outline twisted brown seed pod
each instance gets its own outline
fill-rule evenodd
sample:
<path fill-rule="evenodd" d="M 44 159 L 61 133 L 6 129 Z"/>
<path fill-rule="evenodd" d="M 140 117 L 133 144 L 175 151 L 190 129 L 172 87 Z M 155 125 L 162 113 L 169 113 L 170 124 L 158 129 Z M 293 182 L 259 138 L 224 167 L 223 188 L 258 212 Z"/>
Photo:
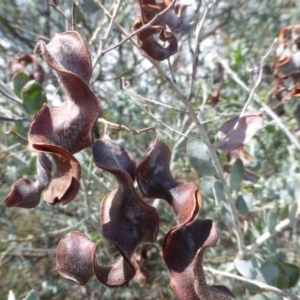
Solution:
<path fill-rule="evenodd" d="M 10 193 L 5 200 L 4 205 L 8 207 L 15 207 L 32 208 L 36 206 L 40 201 L 41 193 L 49 184 L 52 178 L 51 174 L 52 166 L 50 161 L 44 153 L 38 153 L 37 158 L 37 179 L 33 182 L 25 178 L 18 179 L 13 185 Z"/>
<path fill-rule="evenodd" d="M 279 35 L 279 44 L 276 50 L 276 56 L 274 62 L 274 75 L 276 79 L 274 87 L 274 93 L 281 101 L 282 95 L 282 85 L 287 78 L 291 77 L 294 82 L 294 86 L 293 91 L 288 95 L 291 97 L 300 97 L 300 51 L 299 47 L 300 43 L 300 23 L 292 26 L 288 26 L 282 29 Z"/>
<path fill-rule="evenodd" d="M 113 243 L 119 251 L 122 257 L 117 263 L 109 267 L 100 266 L 97 262 L 96 257 L 96 251 L 97 245 L 88 240 L 88 238 L 77 232 L 71 232 L 63 239 L 60 242 L 57 249 L 57 269 L 62 276 L 75 282 L 81 284 L 85 284 L 94 273 L 100 282 L 111 287 L 115 287 L 123 285 L 133 278 L 135 274 L 135 269 L 132 261 L 132 257 L 137 247 L 143 243 L 155 242 L 157 236 L 159 217 L 155 209 L 143 201 L 134 189 L 133 182 L 136 170 L 136 166 L 129 152 L 124 148 L 116 144 L 106 135 L 102 139 L 97 141 L 93 146 L 93 154 L 96 165 L 100 168 L 113 174 L 117 179 L 119 185 L 117 189 L 106 195 L 102 201 L 100 212 L 100 217 L 103 235 L 107 239 Z M 81 273 L 80 268 L 87 270 Z M 76 261 L 75 267 L 72 261 Z"/>
<path fill-rule="evenodd" d="M 178 49 L 178 44 L 177 39 L 174 35 L 170 33 L 168 26 L 162 23 L 157 22 L 157 24 L 137 34 L 138 39 L 140 42 L 140 48 L 144 51 L 152 58 L 158 61 L 164 60 L 177 53 Z M 141 28 L 144 25 L 140 16 L 135 22 L 133 26 L 133 30 L 135 31 Z M 154 37 L 156 34 L 159 34 L 159 39 L 169 43 L 165 46 L 161 45 Z"/>
<path fill-rule="evenodd" d="M 170 282 L 174 292 L 182 300 L 230 300 L 235 299 L 233 295 L 225 286 L 207 286 L 202 265 L 203 255 L 207 247 L 215 246 L 218 240 L 218 233 L 215 224 L 210 220 L 201 220 L 197 219 L 201 205 L 201 199 L 199 191 L 193 184 L 177 182 L 172 176 L 169 165 L 171 153 L 166 144 L 158 137 L 157 138 L 154 145 L 146 157 L 137 168 L 137 180 L 140 188 L 144 196 L 164 199 L 171 205 L 178 220 L 179 225 L 169 231 L 165 237 L 163 248 L 163 256 L 170 272 Z"/>
<path fill-rule="evenodd" d="M 190 183 L 182 183 L 175 180 L 170 171 L 170 162 L 171 152 L 167 145 L 157 136 L 154 145 L 147 155 L 137 168 L 137 181 L 140 189 L 145 196 L 151 198 L 160 198 L 166 200 L 173 208 L 179 224 L 183 225 L 197 218 L 199 212 L 202 204 L 200 193 L 195 185 Z"/>
<path fill-rule="evenodd" d="M 49 186 L 44 195 L 45 200 L 48 204 L 53 205 L 59 202 L 66 204 L 74 198 L 79 190 L 81 174 L 80 166 L 73 154 L 93 144 L 93 130 L 100 113 L 101 107 L 98 99 L 90 89 L 88 85 L 92 71 L 92 65 L 89 52 L 81 36 L 76 31 L 71 31 L 58 34 L 46 45 L 42 40 L 38 42 L 35 49 L 35 53 L 42 55 L 46 63 L 55 71 L 61 85 L 66 95 L 66 99 L 60 107 L 54 108 L 44 105 L 38 113 L 34 116 L 29 132 L 28 137 L 29 142 L 28 149 L 35 151 L 52 155 L 55 168 L 50 168 L 42 164 L 41 167 L 45 166 L 44 173 L 50 173 L 51 169 L 55 170 L 51 177 L 51 182 L 49 181 L 47 185 L 40 186 L 39 194 L 48 184 Z M 37 193 L 33 194 L 28 193 L 28 188 L 21 188 L 29 185 L 28 181 L 21 180 L 12 186 L 12 191 L 5 201 L 6 206 L 13 206 L 17 203 L 23 207 L 33 207 L 39 203 Z"/>
<path fill-rule="evenodd" d="M 178 52 L 178 44 L 176 36 L 173 34 L 178 33 L 185 34 L 191 29 L 191 24 L 185 19 L 185 12 L 187 5 L 176 4 L 171 7 L 173 1 L 167 0 L 163 2 L 156 2 L 156 0 L 141 0 L 141 16 L 137 18 L 133 26 L 133 30 L 136 31 L 152 20 L 156 15 L 163 12 L 168 7 L 170 8 L 160 17 L 158 21 L 153 24 L 148 28 L 138 33 L 137 37 L 140 43 L 140 48 L 148 54 L 152 58 L 159 61 L 164 60 Z M 164 46 L 156 40 L 155 35 L 159 34 L 160 41 L 167 42 Z"/>

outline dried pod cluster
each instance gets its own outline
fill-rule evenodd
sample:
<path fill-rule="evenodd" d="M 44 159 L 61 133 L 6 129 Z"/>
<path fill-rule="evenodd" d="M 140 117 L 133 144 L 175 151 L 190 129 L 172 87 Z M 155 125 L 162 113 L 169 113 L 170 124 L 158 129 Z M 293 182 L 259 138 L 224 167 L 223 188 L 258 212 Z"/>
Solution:
<path fill-rule="evenodd" d="M 141 15 L 136 20 L 133 26 L 134 31 L 138 30 L 145 26 L 146 28 L 138 33 L 137 36 L 140 44 L 140 48 L 148 54 L 152 58 L 159 61 L 165 60 L 178 51 L 178 42 L 175 34 L 178 33 L 185 34 L 191 29 L 191 25 L 185 18 L 186 5 L 178 4 L 173 5 L 172 1 L 166 0 L 163 2 L 158 2 L 155 0 L 141 0 Z M 156 22 L 154 22 L 151 26 L 147 26 L 147 23 L 151 21 L 155 17 L 159 14 L 161 15 Z M 155 35 L 159 35 L 159 41 L 157 41 Z"/>
<path fill-rule="evenodd" d="M 80 187 L 81 170 L 80 166 L 73 154 L 93 144 L 92 132 L 101 110 L 99 101 L 88 85 L 92 72 L 92 66 L 89 52 L 81 36 L 76 32 L 71 31 L 56 35 L 47 45 L 42 40 L 37 43 L 34 53 L 42 55 L 47 64 L 55 71 L 66 96 L 64 103 L 59 108 L 51 108 L 44 104 L 40 111 L 33 118 L 28 135 L 28 149 L 40 153 L 37 164 L 38 172 L 38 178 L 36 182 L 32 182 L 24 178 L 17 181 L 13 184 L 11 192 L 5 201 L 5 206 L 16 206 L 30 208 L 38 204 L 42 190 L 47 188 L 44 197 L 48 204 L 53 205 L 59 202 L 65 204 L 71 201 L 76 195 Z M 44 154 L 49 154 L 52 158 L 51 162 Z"/>
<path fill-rule="evenodd" d="M 103 236 L 115 245 L 121 256 L 118 262 L 111 266 L 100 266 L 96 259 L 97 244 L 93 243 L 82 233 L 75 231 L 69 233 L 60 241 L 57 250 L 57 270 L 65 278 L 79 284 L 84 284 L 95 274 L 100 282 L 110 287 L 117 287 L 125 284 L 134 277 L 136 271 L 134 265 L 134 254 L 140 244 L 155 242 L 159 224 L 159 217 L 155 209 L 143 201 L 134 188 L 133 183 L 136 177 L 141 193 L 146 197 L 164 199 L 171 205 L 177 219 L 178 225 L 166 234 L 163 247 L 163 257 L 170 271 L 171 285 L 177 296 L 182 300 L 201 299 L 216 299 L 229 300 L 235 298 L 225 286 L 207 286 L 202 266 L 203 255 L 207 247 L 215 246 L 218 240 L 218 231 L 212 220 L 197 220 L 202 203 L 200 194 L 196 186 L 190 183 L 177 182 L 172 176 L 169 165 L 171 152 L 167 146 L 158 136 L 153 147 L 137 168 L 135 163 L 130 154 L 125 148 L 113 142 L 108 136 L 104 135 L 102 139 L 95 142 L 93 146 L 93 155 L 96 166 L 114 175 L 118 181 L 119 187 L 104 197 L 101 204 L 100 219 Z"/>
<path fill-rule="evenodd" d="M 12 189 L 5 201 L 6 206 L 17 206 L 27 208 L 35 207 L 39 203 L 41 194 L 44 190 L 44 198 L 49 205 L 66 204 L 73 200 L 80 188 L 81 170 L 80 165 L 73 154 L 92 145 L 94 161 L 97 167 L 112 174 L 118 180 L 118 188 L 104 197 L 101 203 L 100 218 L 103 236 L 114 245 L 120 254 L 119 260 L 111 266 L 101 266 L 97 260 L 97 244 L 93 242 L 85 235 L 77 231 L 69 232 L 59 243 L 57 249 L 57 271 L 65 278 L 81 285 L 86 284 L 94 274 L 101 283 L 111 287 L 118 287 L 128 283 L 136 274 L 136 264 L 135 255 L 137 248 L 146 243 L 152 243 L 156 241 L 159 225 L 159 216 L 155 208 L 143 201 L 133 186 L 136 179 L 143 196 L 150 198 L 160 198 L 165 200 L 172 206 L 178 225 L 170 230 L 165 237 L 163 247 L 163 257 L 170 271 L 171 285 L 177 296 L 182 300 L 205 299 L 229 300 L 235 298 L 225 286 L 207 286 L 202 265 L 202 258 L 206 248 L 216 245 L 218 238 L 217 228 L 212 220 L 199 220 L 198 215 L 202 205 L 200 193 L 194 184 L 178 182 L 173 177 L 170 170 L 170 148 L 157 136 L 154 145 L 138 167 L 129 152 L 123 147 L 112 141 L 106 134 L 93 144 L 93 130 L 101 110 L 100 102 L 88 86 L 92 71 L 91 59 L 87 48 L 78 32 L 70 31 L 55 36 L 47 45 L 39 40 L 34 53 L 41 55 L 47 64 L 55 71 L 61 86 L 67 97 L 60 107 L 52 108 L 44 104 L 38 113 L 33 118 L 28 135 L 28 149 L 37 152 L 37 180 L 32 182 L 25 178 L 20 179 L 13 184 Z M 184 32 L 189 26 L 181 20 L 184 7 L 176 6 L 162 16 L 158 22 L 148 30 L 159 29 L 164 37 L 172 38 L 172 31 Z M 157 13 L 171 4 L 167 2 L 158 4 L 152 1 L 144 1 L 142 11 L 147 22 Z M 154 52 L 150 55 L 156 55 L 160 50 L 154 45 Z M 155 59 L 162 59 L 159 54 Z"/>
<path fill-rule="evenodd" d="M 275 93 L 276 97 L 282 100 L 284 91 L 283 84 L 286 79 L 290 77 L 294 82 L 294 88 L 292 92 L 287 96 L 292 97 L 300 97 L 300 24 L 296 24 L 298 25 L 289 26 L 282 29 L 279 35 L 279 45 L 276 50 L 276 57 L 274 65 L 274 74 L 277 79 L 275 85 Z"/>

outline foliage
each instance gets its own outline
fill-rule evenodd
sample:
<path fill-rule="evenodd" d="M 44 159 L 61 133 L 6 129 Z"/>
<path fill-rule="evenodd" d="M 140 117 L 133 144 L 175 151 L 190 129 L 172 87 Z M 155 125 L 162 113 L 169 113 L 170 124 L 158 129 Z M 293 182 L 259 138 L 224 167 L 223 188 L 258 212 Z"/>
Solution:
<path fill-rule="evenodd" d="M 76 1 L 76 32 L 64 23 L 72 18 L 72 2 L 53 1 L 52 7 L 42 1 L 5 1 L 0 2 L 0 65 L 1 73 L 0 90 L 1 152 L 0 169 L 2 205 L 0 209 L 0 283 L 0 299 L 177 299 L 219 299 L 285 299 L 299 299 L 300 290 L 299 267 L 300 167 L 298 84 L 299 25 L 294 26 L 300 9 L 296 1 L 236 1 L 196 2 L 189 6 L 179 3 L 148 1 L 118 1 L 114 3 L 83 1 Z M 79 286 L 60 277 L 59 273 L 66 278 L 85 285 Z M 279 45 L 270 46 L 279 34 Z M 160 133 L 160 138 L 155 138 L 153 127 Z M 142 30 L 132 37 L 128 35 L 134 30 Z M 121 270 L 115 278 L 108 275 Z M 33 49 L 42 59 L 32 55 Z M 119 286 L 123 287 L 112 289 L 105 286 Z"/>

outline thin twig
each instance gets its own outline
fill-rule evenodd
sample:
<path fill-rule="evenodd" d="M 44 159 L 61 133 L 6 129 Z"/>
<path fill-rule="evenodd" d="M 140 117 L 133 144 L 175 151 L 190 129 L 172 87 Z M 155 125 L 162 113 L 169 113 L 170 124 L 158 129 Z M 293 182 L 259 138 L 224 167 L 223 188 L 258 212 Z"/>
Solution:
<path fill-rule="evenodd" d="M 140 99 L 144 101 L 165 107 L 172 110 L 176 111 L 180 113 L 186 114 L 189 112 L 181 110 L 175 108 L 171 106 L 158 101 L 152 99 L 146 98 L 140 95 L 133 91 L 134 90 L 129 89 L 130 86 L 128 80 L 127 82 L 123 76 L 122 79 L 122 87 L 126 92 L 132 96 Z"/>
<path fill-rule="evenodd" d="M 140 9 L 141 13 L 142 23 L 144 26 L 146 23 L 144 13 L 143 7 L 142 0 L 139 0 Z"/>
<path fill-rule="evenodd" d="M 246 278 L 238 275 L 223 271 L 218 270 L 208 267 L 203 267 L 203 270 L 211 273 L 215 275 L 219 275 L 235 279 L 241 281 L 249 283 L 259 287 L 259 288 L 285 296 L 290 298 L 291 299 L 299 300 L 300 298 L 300 297 L 297 296 L 293 294 L 288 291 L 276 288 L 277 287 L 272 286 L 256 280 Z"/>
<path fill-rule="evenodd" d="M 133 44 L 138 48 L 139 48 L 139 46 L 137 42 L 133 39 L 133 36 L 129 36 L 131 35 L 117 22 L 113 19 L 111 15 L 101 3 L 101 1 L 97 0 L 94 1 L 98 4 L 98 5 L 103 11 L 103 12 L 109 19 L 113 20 L 114 23 L 121 33 L 130 39 Z"/>
<path fill-rule="evenodd" d="M 21 136 L 15 132 L 11 130 L 12 131 L 5 132 L 5 135 L 12 134 L 14 135 L 19 139 L 27 143 L 28 143 L 28 140 L 25 138 Z"/>
<path fill-rule="evenodd" d="M 30 119 L 26 117 L 24 118 L 13 118 L 0 116 L 0 120 L 11 122 L 15 123 L 19 123 L 30 122 Z"/>
<path fill-rule="evenodd" d="M 260 245 L 264 243 L 269 239 L 276 235 L 276 234 L 281 232 L 288 227 L 292 225 L 290 219 L 285 219 L 276 225 L 273 231 L 268 231 L 263 234 L 256 239 L 255 242 L 250 245 L 246 246 L 244 251 L 245 255 L 249 255 L 253 253 Z"/>
<path fill-rule="evenodd" d="M 69 24 L 67 18 L 61 10 L 59 9 L 53 4 L 49 2 L 48 4 L 56 11 L 64 18 L 65 22 L 66 31 L 70 30 L 69 29 Z"/>
<path fill-rule="evenodd" d="M 138 134 L 151 130 L 155 130 L 155 127 L 151 127 L 143 128 L 138 130 L 132 129 L 124 125 L 120 124 L 113 123 L 106 120 L 102 118 L 98 118 L 98 122 L 105 124 L 109 126 L 111 126 L 121 130 L 125 130 L 131 133 L 132 134 Z"/>
<path fill-rule="evenodd" d="M 26 164 L 25 162 L 19 159 L 15 153 L 11 153 L 13 154 L 9 154 L 1 156 L 0 155 L 0 160 L 5 159 L 7 159 L 9 157 L 15 157 L 15 158 L 20 160 L 22 163 Z M 25 149 L 21 150 L 18 151 L 18 154 L 23 153 L 29 151 L 26 147 Z M 8 148 L 4 151 L 8 152 Z M 11 148 L 10 146 L 9 148 Z"/>
<path fill-rule="evenodd" d="M 50 41 L 51 39 L 43 35 L 39 34 L 36 33 L 23 28 L 18 25 L 14 25 L 15 28 L 22 31 L 34 36 L 45 41 Z"/>
<path fill-rule="evenodd" d="M 45 238 L 56 236 L 69 232 L 81 225 L 88 220 L 85 218 L 73 225 L 68 226 L 64 228 L 53 231 L 47 232 L 40 235 L 35 236 L 31 236 L 23 238 L 10 239 L 6 240 L 4 239 L 0 240 L 1 243 L 23 242 L 25 242 L 32 241 L 40 239 Z"/>
<path fill-rule="evenodd" d="M 19 98 L 15 96 L 15 94 L 9 89 L 8 88 L 4 82 L 0 79 L 0 94 L 1 92 L 4 96 L 18 104 L 19 106 L 23 107 L 21 99 L 19 99 Z"/>
<path fill-rule="evenodd" d="M 197 70 L 198 64 L 197 65 L 199 53 L 199 46 L 201 30 L 202 30 L 204 23 L 210 10 L 213 6 L 215 3 L 215 1 L 214 0 L 211 4 L 207 5 L 206 6 L 204 13 L 200 21 L 197 25 L 196 32 L 195 45 L 193 55 L 193 65 L 192 76 L 190 86 L 191 86 L 190 91 L 190 93 L 188 98 L 189 102 L 192 98 L 194 93 L 194 87 Z"/>
<path fill-rule="evenodd" d="M 102 39 L 101 39 L 99 48 L 97 52 L 97 54 L 92 64 L 93 70 L 97 64 L 102 56 L 103 56 L 104 52 L 103 48 L 109 39 L 112 31 L 113 25 L 116 21 L 115 20 L 117 16 L 117 14 L 121 6 L 122 2 L 122 0 L 117 0 L 117 4 L 115 5 L 114 6 L 114 11 L 112 16 L 110 16 L 110 23 L 107 30 L 104 38 Z M 106 12 L 106 10 L 104 7 L 100 2 L 101 1 L 97 1 L 97 2 L 107 16 Z"/>
<path fill-rule="evenodd" d="M 48 257 L 56 254 L 56 249 L 51 249 L 33 248 L 25 248 L 21 247 L 23 248 L 19 248 L 11 252 L 6 253 L 2 252 L 0 254 L 1 255 L 5 254 L 5 256 L 12 257 L 21 257 L 19 256 L 30 257 L 39 258 L 44 257 Z"/>
<path fill-rule="evenodd" d="M 76 8 L 77 6 L 75 2 L 73 2 L 72 9 L 72 30 L 75 31 L 76 31 Z"/>
<path fill-rule="evenodd" d="M 168 65 L 170 70 L 171 76 L 174 82 L 176 83 L 175 75 L 174 74 L 170 60 L 170 58 L 168 58 L 167 61 L 168 61 Z"/>
<path fill-rule="evenodd" d="M 148 106 L 147 108 L 149 109 L 146 109 L 138 103 L 131 99 L 132 102 L 139 106 L 141 110 L 145 112 L 147 114 L 157 122 L 161 124 L 166 128 L 172 132 L 174 132 L 179 135 L 184 137 L 185 138 L 191 139 L 194 140 L 199 140 L 197 141 L 201 140 L 192 136 L 185 135 L 185 134 L 175 129 L 174 129 L 165 123 L 161 120 L 154 116 L 150 110 Z"/>

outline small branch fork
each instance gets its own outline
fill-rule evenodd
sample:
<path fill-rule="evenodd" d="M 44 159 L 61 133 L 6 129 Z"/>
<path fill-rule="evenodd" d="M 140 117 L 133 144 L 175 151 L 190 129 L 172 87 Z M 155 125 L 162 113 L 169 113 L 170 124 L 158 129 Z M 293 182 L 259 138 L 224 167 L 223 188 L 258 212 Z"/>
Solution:
<path fill-rule="evenodd" d="M 161 124 L 170 131 L 174 132 L 184 138 L 186 138 L 194 140 L 199 140 L 199 139 L 192 136 L 188 136 L 188 135 L 176 130 L 169 126 L 161 120 L 159 119 L 153 114 L 148 106 L 144 107 L 136 102 L 132 99 L 133 102 L 140 107 L 140 109 L 150 116 L 152 118 L 157 122 Z M 129 83 L 130 82 L 125 81 L 124 77 L 123 79 L 122 77 L 122 88 L 126 91 L 128 91 Z M 157 102 L 161 105 L 163 103 Z M 139 95 L 136 97 L 140 97 Z M 145 101 L 149 100 L 151 99 L 148 99 Z M 151 100 L 150 102 L 152 102 Z M 130 92 L 129 93 L 130 95 Z"/>
<path fill-rule="evenodd" d="M 181 110 L 169 105 L 163 103 L 155 100 L 146 98 L 140 95 L 133 91 L 134 90 L 129 89 L 130 86 L 128 80 L 127 82 L 123 76 L 122 78 L 122 86 L 123 90 L 124 90 L 130 95 L 134 97 L 139 98 L 144 101 L 165 107 L 172 110 L 176 111 L 180 113 L 186 114 L 189 112 Z"/>
<path fill-rule="evenodd" d="M 98 122 L 104 124 L 106 126 L 110 126 L 118 129 L 127 131 L 131 133 L 132 134 L 138 134 L 151 130 L 156 130 L 155 127 L 151 127 L 143 128 L 138 130 L 132 129 L 124 125 L 120 124 L 118 124 L 111 122 L 108 121 L 103 118 L 98 118 Z M 105 129 L 104 131 L 106 131 Z"/>

